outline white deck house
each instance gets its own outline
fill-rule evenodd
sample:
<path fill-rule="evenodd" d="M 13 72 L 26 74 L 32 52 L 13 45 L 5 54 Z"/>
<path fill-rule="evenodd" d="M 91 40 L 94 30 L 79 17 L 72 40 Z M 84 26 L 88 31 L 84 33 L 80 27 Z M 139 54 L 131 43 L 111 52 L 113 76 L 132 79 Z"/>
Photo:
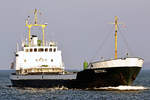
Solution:
<path fill-rule="evenodd" d="M 20 73 L 30 73 L 43 72 L 47 73 L 48 72 L 60 72 L 64 70 L 64 67 L 62 61 L 61 51 L 57 49 L 56 43 L 52 42 L 50 42 L 48 46 L 37 46 L 35 41 L 34 40 L 30 40 L 32 41 L 36 44 L 31 44 L 31 47 L 23 47 L 23 51 L 18 51 L 16 54 L 16 70 Z M 35 37 L 32 39 L 36 38 L 38 37 Z"/>

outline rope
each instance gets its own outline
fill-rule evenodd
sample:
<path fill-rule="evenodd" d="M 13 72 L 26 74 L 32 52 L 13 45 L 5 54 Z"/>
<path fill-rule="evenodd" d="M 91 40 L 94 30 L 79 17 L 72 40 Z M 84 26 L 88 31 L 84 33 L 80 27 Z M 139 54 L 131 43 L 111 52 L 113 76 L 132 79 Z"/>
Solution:
<path fill-rule="evenodd" d="M 107 41 L 108 39 L 112 34 L 111 35 L 109 31 L 106 35 L 106 36 L 102 42 L 99 47 L 96 51 L 96 52 L 92 58 L 91 58 L 90 62 L 92 62 L 96 57 L 99 52 L 100 52 Z M 111 30 L 110 29 L 110 31 L 111 31 Z"/>
<path fill-rule="evenodd" d="M 99 47 L 96 51 L 96 52 L 92 58 L 91 58 L 90 62 L 91 62 L 95 59 L 97 55 L 103 48 L 103 47 L 106 43 L 111 34 L 108 33 L 110 33 L 109 31 L 106 35 L 106 36 L 102 42 Z M 119 33 L 120 33 L 122 37 L 127 49 L 127 53 L 129 52 L 131 56 L 135 56 L 134 55 L 131 48 L 130 47 L 128 43 L 126 38 L 125 37 L 122 33 L 122 30 L 121 32 L 119 27 L 118 25 L 118 31 L 120 31 Z M 127 54 L 127 55 L 128 55 L 129 54 Z"/>
<path fill-rule="evenodd" d="M 127 54 L 129 52 L 131 56 L 135 56 L 134 55 L 131 48 L 130 47 L 127 41 L 127 40 L 123 34 L 122 31 L 121 32 L 119 26 L 118 28 L 118 32 L 119 30 L 120 32 L 121 37 L 122 35 L 123 41 L 124 41 L 127 48 Z M 124 33 L 125 33 L 125 32 L 124 31 Z"/>

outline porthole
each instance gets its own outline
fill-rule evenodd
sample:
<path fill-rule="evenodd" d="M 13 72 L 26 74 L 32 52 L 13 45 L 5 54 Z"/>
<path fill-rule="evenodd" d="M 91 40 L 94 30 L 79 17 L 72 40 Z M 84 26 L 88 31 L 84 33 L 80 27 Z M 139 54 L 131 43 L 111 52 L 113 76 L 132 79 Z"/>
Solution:
<path fill-rule="evenodd" d="M 25 49 L 25 52 L 28 52 L 28 49 Z"/>
<path fill-rule="evenodd" d="M 26 62 L 26 59 L 24 59 L 24 62 Z"/>

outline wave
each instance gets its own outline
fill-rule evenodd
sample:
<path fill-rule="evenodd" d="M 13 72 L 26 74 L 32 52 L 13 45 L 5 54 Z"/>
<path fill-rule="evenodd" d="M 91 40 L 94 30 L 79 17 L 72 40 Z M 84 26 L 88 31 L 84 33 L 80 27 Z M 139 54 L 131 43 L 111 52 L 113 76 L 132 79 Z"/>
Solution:
<path fill-rule="evenodd" d="M 40 88 L 26 87 L 14 87 L 21 90 L 26 90 L 29 91 L 27 90 L 32 91 L 39 91 L 52 90 L 52 91 L 55 90 L 70 90 L 66 87 L 62 86 L 61 87 L 57 87 L 47 88 Z"/>
<path fill-rule="evenodd" d="M 114 90 L 125 91 L 135 91 L 142 90 L 146 90 L 150 89 L 150 87 L 138 86 L 119 86 L 115 87 L 106 87 L 94 88 L 96 90 L 113 90 L 116 91 Z"/>
<path fill-rule="evenodd" d="M 75 90 L 89 90 L 104 91 L 136 91 L 145 90 L 149 90 L 150 88 L 150 87 L 138 86 L 124 86 L 110 87 L 112 86 L 106 87 L 92 88 L 87 88 L 83 89 L 77 88 L 69 88 L 62 86 L 61 87 L 57 87 L 47 88 L 39 88 L 25 87 L 15 87 L 22 90 L 40 91 L 51 90 L 51 91 L 58 90 L 70 90 L 68 89 Z"/>

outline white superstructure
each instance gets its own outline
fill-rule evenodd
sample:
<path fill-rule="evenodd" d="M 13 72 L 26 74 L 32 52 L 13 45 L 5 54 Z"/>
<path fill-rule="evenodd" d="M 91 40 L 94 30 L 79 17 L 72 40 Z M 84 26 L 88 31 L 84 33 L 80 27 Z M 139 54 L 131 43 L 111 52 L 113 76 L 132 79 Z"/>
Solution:
<path fill-rule="evenodd" d="M 29 73 L 34 72 L 56 72 L 64 69 L 64 67 L 62 61 L 61 51 L 59 50 L 58 49 L 56 45 L 42 46 L 33 45 L 35 46 L 30 45 L 32 46 L 30 47 L 23 47 L 23 50 L 19 51 L 16 52 L 16 70 L 19 71 L 23 70 L 26 71 L 22 73 L 31 72 Z"/>
<path fill-rule="evenodd" d="M 45 44 L 44 37 L 44 28 L 48 25 L 46 24 L 38 24 L 37 21 L 37 11 L 36 9 L 34 13 L 35 15 L 35 20 L 34 24 L 28 23 L 28 20 L 26 20 L 26 26 L 28 27 L 29 35 L 29 39 L 28 43 L 22 43 L 22 48 L 16 52 L 16 57 L 15 61 L 16 65 L 14 68 L 15 68 L 17 74 L 28 74 L 45 73 L 62 73 L 64 72 L 64 68 L 62 58 L 61 52 L 58 48 L 55 42 L 52 41 Z M 33 35 L 31 37 L 31 27 L 34 27 L 32 26 L 36 27 L 40 27 L 42 28 L 43 40 L 40 40 L 37 36 Z"/>

